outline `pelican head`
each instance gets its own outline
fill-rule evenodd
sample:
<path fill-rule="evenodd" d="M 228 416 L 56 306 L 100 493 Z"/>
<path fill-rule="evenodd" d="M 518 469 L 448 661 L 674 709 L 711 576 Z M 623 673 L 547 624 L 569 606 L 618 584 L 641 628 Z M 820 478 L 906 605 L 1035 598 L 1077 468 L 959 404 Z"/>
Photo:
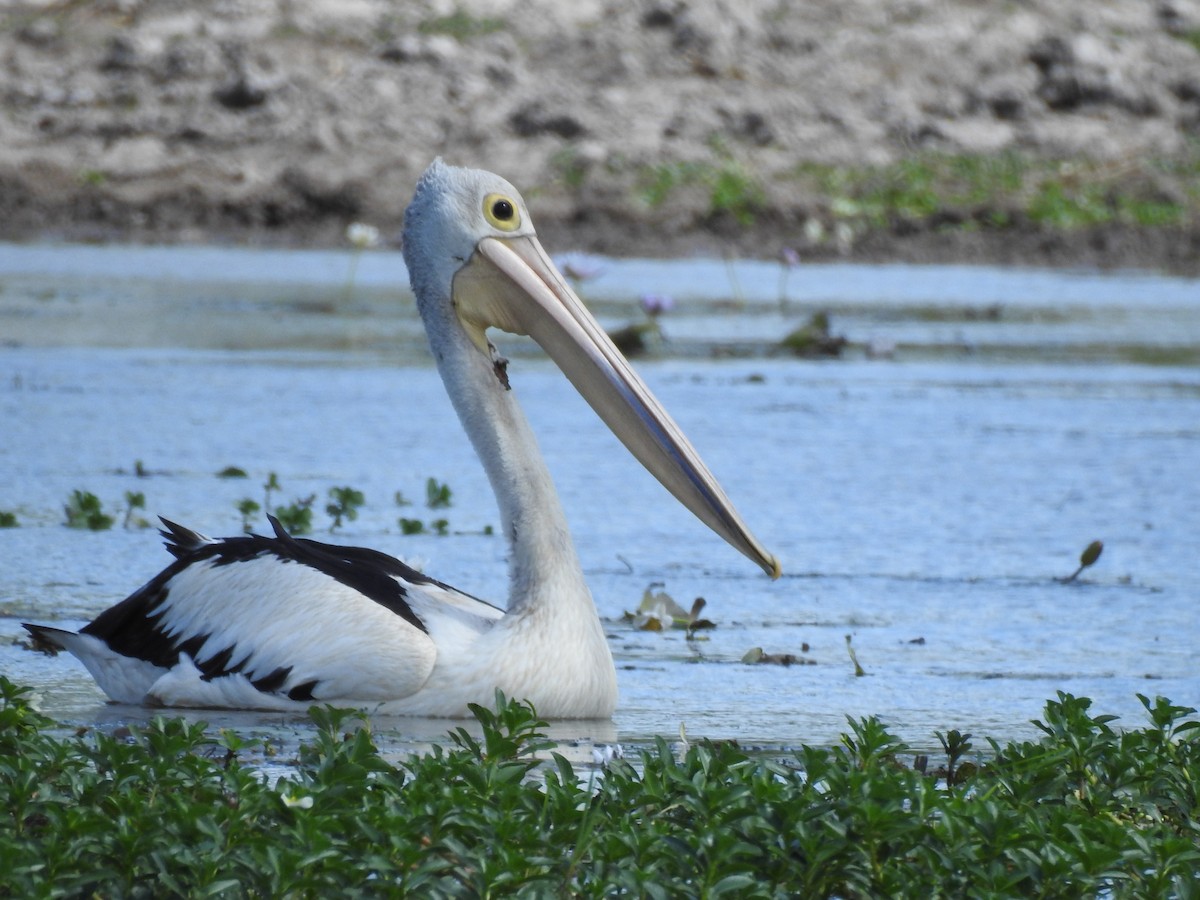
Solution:
<path fill-rule="evenodd" d="M 462 342 L 465 338 L 494 370 L 507 390 L 507 378 L 486 335 L 489 328 L 532 337 L 553 360 L 611 430 L 660 483 L 701 520 L 773 578 L 780 574 L 779 562 L 753 536 L 693 447 L 563 278 L 538 241 L 526 204 L 519 193 L 508 181 L 488 172 L 447 166 L 438 159 L 423 173 L 405 217 L 403 247 L 411 283 L 436 356 L 440 339 Z"/>

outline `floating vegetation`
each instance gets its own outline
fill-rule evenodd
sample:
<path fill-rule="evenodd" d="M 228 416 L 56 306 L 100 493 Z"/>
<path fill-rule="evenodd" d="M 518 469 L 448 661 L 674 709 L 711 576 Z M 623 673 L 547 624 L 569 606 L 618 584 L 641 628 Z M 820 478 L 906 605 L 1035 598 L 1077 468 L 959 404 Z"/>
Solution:
<path fill-rule="evenodd" d="M 404 515 L 397 520 L 402 534 L 407 535 L 432 534 L 444 536 L 451 534 L 449 521 L 444 518 L 438 518 L 428 521 Z M 426 505 L 430 510 L 447 508 L 452 505 L 452 491 L 448 484 L 439 481 L 432 476 L 426 480 Z M 397 490 L 394 495 L 395 502 L 398 506 L 405 507 L 413 505 L 402 492 Z M 487 535 L 493 534 L 492 526 L 486 526 L 480 533 Z"/>
<path fill-rule="evenodd" d="M 767 653 L 760 647 L 754 647 L 742 656 L 741 662 L 750 665 L 766 664 L 783 666 L 800 665 L 815 665 L 816 661 L 810 658 L 796 655 L 791 653 Z"/>
<path fill-rule="evenodd" d="M 0 510 L 0 528 L 15 528 L 20 526 L 15 512 L 6 510 Z"/>
<path fill-rule="evenodd" d="M 663 587 L 662 582 L 655 582 L 648 586 L 635 613 L 625 612 L 622 619 L 643 631 L 685 630 L 690 638 L 695 631 L 716 628 L 716 623 L 699 617 L 706 604 L 706 600 L 702 597 L 696 598 L 690 610 L 685 610 L 668 594 L 663 590 L 655 590 Z"/>
<path fill-rule="evenodd" d="M 333 519 L 330 529 L 331 533 L 341 526 L 344 519 L 348 521 L 355 521 L 358 516 L 358 509 L 365 502 L 363 493 L 349 486 L 330 488 L 329 493 L 330 501 L 326 506 L 326 511 Z"/>
<path fill-rule="evenodd" d="M 398 521 L 402 534 L 407 535 L 432 534 L 439 536 L 446 536 L 450 533 L 448 520 L 443 518 L 435 519 L 427 523 L 419 519 L 401 517 Z"/>
<path fill-rule="evenodd" d="M 674 308 L 675 300 L 669 295 L 653 293 L 644 293 L 638 297 L 638 306 L 645 317 L 644 321 L 634 322 L 608 332 L 608 336 L 624 356 L 637 356 L 662 345 L 666 339 L 659 320 L 660 316 Z"/>
<path fill-rule="evenodd" d="M 852 645 L 852 637 L 848 633 L 845 637 L 845 642 L 848 654 L 854 669 L 854 673 L 856 677 L 862 677 L 866 675 L 865 671 L 858 661 L 857 655 Z"/>
<path fill-rule="evenodd" d="M 782 339 L 781 347 L 800 357 L 807 358 L 838 358 L 848 343 L 846 337 L 832 334 L 829 314 L 823 310 L 813 313 L 807 322 L 794 330 Z"/>
<path fill-rule="evenodd" d="M 248 474 L 243 468 L 231 465 L 222 469 L 216 473 L 216 477 L 225 479 L 244 478 L 248 478 Z"/>
<path fill-rule="evenodd" d="M 273 513 L 283 527 L 289 534 L 300 535 L 311 533 L 312 529 L 312 505 L 316 499 L 316 495 L 312 494 L 305 498 L 298 499 L 289 505 L 276 507 Z"/>
<path fill-rule="evenodd" d="M 1103 542 L 1096 540 L 1088 544 L 1081 553 L 1078 568 L 1070 575 L 1064 578 L 1058 579 L 1064 583 L 1069 583 L 1073 581 L 1087 568 L 1095 564 L 1101 556 L 1103 549 Z"/>
<path fill-rule="evenodd" d="M 263 508 L 270 509 L 272 505 L 271 501 L 273 492 L 281 490 L 277 474 L 273 471 L 268 474 L 267 481 L 263 484 L 264 496 Z"/>
<path fill-rule="evenodd" d="M 127 529 L 131 527 L 144 528 L 150 527 L 150 523 L 145 518 L 135 515 L 135 510 L 146 508 L 146 500 L 143 492 L 125 491 L 126 508 L 123 523 L 123 528 Z"/>
<path fill-rule="evenodd" d="M 426 482 L 426 506 L 431 509 L 449 508 L 452 504 L 452 492 L 448 484 L 440 482 L 431 476 Z"/>
<path fill-rule="evenodd" d="M 181 896 L 286 896 L 977 897 L 1190 897 L 1195 895 L 1200 741 L 1194 709 L 1140 696 L 1151 724 L 1115 730 L 1109 716 L 1091 714 L 1091 701 L 1062 693 L 1046 703 L 1038 740 L 989 744 L 981 755 L 961 732 L 939 735 L 946 761 L 933 767 L 873 718 L 853 719 L 833 747 L 801 746 L 784 760 L 748 753 L 734 743 L 684 736 L 676 747 L 661 737 L 643 751 L 601 752 L 602 778 L 570 762 L 545 737 L 546 725 L 528 705 L 498 699 L 497 711 L 473 705 L 480 736 L 458 727 L 426 754 L 389 763 L 355 713 L 318 707 L 309 712 L 317 731 L 300 749 L 295 767 L 270 780 L 254 764 L 263 747 L 226 730 L 163 716 L 110 733 L 84 728 L 69 734 L 33 709 L 27 691 L 0 677 L 0 810 L 0 859 L 5 859 L 5 892 L 13 896 L 131 896 L 157 892 Z"/>
<path fill-rule="evenodd" d="M 72 493 L 64 507 L 65 523 L 68 527 L 95 531 L 106 530 L 112 527 L 115 521 L 113 517 L 104 513 L 101 502 L 95 494 L 76 489 Z"/>
<path fill-rule="evenodd" d="M 262 507 L 257 501 L 249 498 L 244 498 L 235 505 L 242 518 L 242 529 L 244 533 L 249 533 L 253 530 L 251 520 L 261 511 Z"/>

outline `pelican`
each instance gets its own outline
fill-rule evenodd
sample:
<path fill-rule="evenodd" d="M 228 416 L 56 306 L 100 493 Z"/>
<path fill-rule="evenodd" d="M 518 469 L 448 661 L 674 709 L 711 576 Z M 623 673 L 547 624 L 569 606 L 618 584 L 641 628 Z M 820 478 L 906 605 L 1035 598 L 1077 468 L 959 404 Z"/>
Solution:
<path fill-rule="evenodd" d="M 754 538 L 694 449 L 565 281 L 537 239 L 526 204 L 511 183 L 489 172 L 452 167 L 436 159 L 420 178 L 405 216 L 403 250 L 411 284 L 441 378 L 494 490 L 509 551 L 509 589 L 504 609 L 456 590 L 378 551 L 293 538 L 272 518 L 273 534 L 212 539 L 163 519 L 163 536 L 174 563 L 77 632 L 26 624 L 36 639 L 78 657 L 112 701 L 162 706 L 291 710 L 317 703 L 360 706 L 391 714 L 465 717 L 470 703 L 492 704 L 497 690 L 530 702 L 548 718 L 609 718 L 616 707 L 617 683 L 612 657 L 554 486 L 511 387 L 508 366 L 488 338 L 489 327 L 534 338 L 637 459 L 701 521 L 774 578 L 780 565 Z"/>

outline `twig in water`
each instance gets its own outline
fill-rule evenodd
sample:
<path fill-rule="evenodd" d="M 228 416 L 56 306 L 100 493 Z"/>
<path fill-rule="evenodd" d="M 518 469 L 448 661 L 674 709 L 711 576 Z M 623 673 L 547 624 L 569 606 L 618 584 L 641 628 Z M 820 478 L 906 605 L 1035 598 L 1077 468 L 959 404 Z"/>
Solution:
<path fill-rule="evenodd" d="M 851 635 L 847 634 L 845 640 L 849 656 L 854 667 L 856 677 L 861 677 L 866 674 L 864 670 L 857 659 L 856 653 L 851 644 Z"/>

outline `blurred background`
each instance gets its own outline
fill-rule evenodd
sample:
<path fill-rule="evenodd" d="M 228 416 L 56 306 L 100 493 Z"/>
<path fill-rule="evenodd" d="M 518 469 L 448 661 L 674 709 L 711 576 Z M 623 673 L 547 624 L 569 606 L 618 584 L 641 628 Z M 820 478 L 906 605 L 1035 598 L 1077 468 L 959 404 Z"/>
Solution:
<path fill-rule="evenodd" d="M 737 255 L 771 257 L 790 247 L 806 258 L 1114 265 L 1195 270 L 1200 240 L 1200 2 L 1193 0 L 980 3 L 975 0 L 740 0 L 733 2 L 554 0 L 8 0 L 0 11 L 0 64 L 4 113 L 0 126 L 0 238 L 342 246 L 346 225 L 360 220 L 394 236 L 417 175 L 434 156 L 502 173 L 528 194 L 549 249 L 641 256 Z"/>

